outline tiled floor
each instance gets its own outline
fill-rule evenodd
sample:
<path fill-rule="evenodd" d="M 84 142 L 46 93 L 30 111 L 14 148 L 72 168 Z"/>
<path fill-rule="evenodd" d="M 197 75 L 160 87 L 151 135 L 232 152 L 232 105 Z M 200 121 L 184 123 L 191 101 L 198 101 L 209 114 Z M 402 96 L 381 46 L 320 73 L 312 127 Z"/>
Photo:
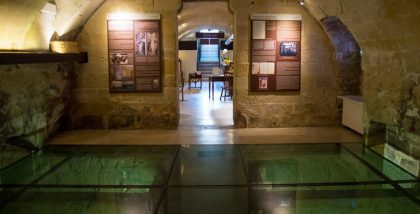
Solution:
<path fill-rule="evenodd" d="M 361 144 L 281 144 L 279 145 L 172 145 L 138 146 L 48 146 L 44 149 L 1 170 L 1 213 L 181 213 L 224 213 L 228 214 L 259 213 L 419 213 L 419 188 L 414 177 L 386 160 Z"/>

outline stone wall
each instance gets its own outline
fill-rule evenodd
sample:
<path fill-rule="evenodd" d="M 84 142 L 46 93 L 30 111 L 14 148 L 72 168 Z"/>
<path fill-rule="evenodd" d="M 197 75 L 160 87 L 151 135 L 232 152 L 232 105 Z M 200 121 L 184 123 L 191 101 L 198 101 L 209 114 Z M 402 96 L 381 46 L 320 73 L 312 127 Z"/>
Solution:
<path fill-rule="evenodd" d="M 359 46 L 357 42 L 351 33 L 347 28 L 337 17 L 333 16 L 329 16 L 322 19 L 321 21 L 328 36 L 335 50 L 335 58 L 339 66 L 338 78 L 339 80 L 339 95 L 361 95 L 362 81 L 363 76 L 361 66 L 361 51 Z"/>
<path fill-rule="evenodd" d="M 329 16 L 336 16 L 345 24 L 353 35 L 363 51 L 362 58 L 362 68 L 364 76 L 362 93 L 365 99 L 365 112 L 364 123 L 367 143 L 377 144 L 376 140 L 368 139 L 378 134 L 378 125 L 385 127 L 398 127 L 387 130 L 392 132 L 392 142 L 397 148 L 401 148 L 407 153 L 419 157 L 420 121 L 420 60 L 419 22 L 420 16 L 420 1 L 366 0 L 325 0 L 321 1 L 309 0 L 305 2 L 305 6 L 311 14 L 319 20 Z"/>
<path fill-rule="evenodd" d="M 41 147 L 45 140 L 59 128 L 59 122 L 63 115 L 67 113 L 71 100 L 70 90 L 72 81 L 73 63 L 53 64 L 7 65 L 0 65 L 0 143 L 7 142 L 27 147 Z"/>
<path fill-rule="evenodd" d="M 338 89 L 338 80 L 337 78 L 338 66 L 333 58 L 334 54 L 334 50 L 329 41 L 320 24 L 315 20 L 294 0 L 273 1 L 269 0 L 231 0 L 230 3 L 231 8 L 234 12 L 234 32 L 235 36 L 234 49 L 235 66 L 234 115 L 235 127 L 241 128 L 248 127 L 285 127 L 308 126 L 326 126 L 339 124 L 339 104 L 337 103 Z M 250 17 L 251 13 L 269 13 L 302 14 L 303 18 L 302 23 L 302 48 L 301 79 L 301 91 L 296 93 L 254 94 L 249 94 L 250 52 Z"/>
<path fill-rule="evenodd" d="M 158 128 L 173 129 L 177 127 L 179 118 L 179 106 L 176 79 L 177 57 L 177 11 L 180 6 L 180 1 L 151 0 L 128 0 L 124 1 L 114 0 L 109 0 L 101 6 L 87 22 L 77 39 L 82 50 L 89 52 L 89 63 L 78 66 L 76 70 L 77 82 L 74 92 L 76 104 L 73 106 L 70 121 L 72 128 L 107 129 L 151 129 Z M 161 48 L 162 54 L 163 86 L 162 93 L 109 93 L 107 29 L 107 14 L 116 13 L 161 13 L 161 27 L 162 39 Z"/>

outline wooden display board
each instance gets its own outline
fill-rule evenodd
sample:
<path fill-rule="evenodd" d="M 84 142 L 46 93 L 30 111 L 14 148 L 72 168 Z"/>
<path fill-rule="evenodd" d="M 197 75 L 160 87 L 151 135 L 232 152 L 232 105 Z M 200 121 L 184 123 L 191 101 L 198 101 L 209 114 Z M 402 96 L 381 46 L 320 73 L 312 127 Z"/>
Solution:
<path fill-rule="evenodd" d="M 301 54 L 301 15 L 287 14 L 255 14 L 251 16 L 252 27 L 250 77 L 250 88 L 251 92 L 270 92 L 293 91 L 300 91 L 300 76 Z"/>
<path fill-rule="evenodd" d="M 109 70 L 110 92 L 162 92 L 162 87 L 161 55 L 160 50 L 161 38 L 160 19 L 146 19 L 144 20 L 108 20 L 108 42 L 109 64 Z"/>

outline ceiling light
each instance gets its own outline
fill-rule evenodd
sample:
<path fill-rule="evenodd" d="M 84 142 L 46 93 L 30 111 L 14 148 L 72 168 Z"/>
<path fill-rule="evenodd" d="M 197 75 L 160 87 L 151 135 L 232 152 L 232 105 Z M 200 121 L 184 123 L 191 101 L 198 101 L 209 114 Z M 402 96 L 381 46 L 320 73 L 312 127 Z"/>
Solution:
<path fill-rule="evenodd" d="M 303 6 L 304 4 L 304 0 L 299 0 L 299 4 Z"/>

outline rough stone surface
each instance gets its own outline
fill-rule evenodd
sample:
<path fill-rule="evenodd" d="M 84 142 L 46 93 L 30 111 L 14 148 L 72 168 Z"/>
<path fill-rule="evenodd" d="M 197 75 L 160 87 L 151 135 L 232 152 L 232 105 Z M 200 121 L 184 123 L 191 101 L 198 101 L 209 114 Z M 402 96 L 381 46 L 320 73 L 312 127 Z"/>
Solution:
<path fill-rule="evenodd" d="M 77 81 L 74 90 L 75 100 L 78 105 L 73 106 L 70 120 L 72 128 L 107 129 L 151 129 L 158 128 L 173 129 L 178 126 L 179 112 L 179 107 L 176 84 L 177 53 L 176 49 L 177 45 L 176 34 L 177 30 L 176 15 L 180 5 L 177 1 L 143 1 L 129 0 L 125 1 L 109 0 L 88 20 L 77 39 L 82 50 L 89 52 L 89 63 L 78 66 L 76 70 Z M 109 86 L 107 35 L 107 14 L 123 11 L 129 13 L 160 13 L 162 30 L 162 62 L 161 66 L 163 73 L 163 93 L 109 93 Z"/>
<path fill-rule="evenodd" d="M 330 16 L 323 19 L 321 21 L 323 24 L 326 32 L 335 50 L 335 59 L 339 67 L 338 80 L 339 78 L 340 92 L 339 90 L 340 95 L 361 95 L 361 84 L 362 78 L 361 61 L 360 48 L 357 42 L 351 33 L 347 28 L 338 18 L 334 16 Z"/>
<path fill-rule="evenodd" d="M 287 127 L 310 126 L 322 126 L 337 125 L 339 122 L 339 105 L 335 99 L 339 95 L 338 84 L 338 69 L 336 63 L 333 58 L 334 52 L 321 26 L 295 1 L 275 1 L 261 0 L 257 1 L 245 0 L 231 0 L 230 4 L 235 16 L 234 29 L 235 39 L 234 54 L 235 64 L 234 117 L 235 127 L 241 128 L 250 127 Z M 249 64 L 250 60 L 249 55 L 250 40 L 249 38 L 251 27 L 249 17 L 250 13 L 295 13 L 303 15 L 302 28 L 302 52 L 301 75 L 301 91 L 294 93 L 277 93 L 273 95 L 255 94 L 249 94 Z"/>
<path fill-rule="evenodd" d="M 45 140 L 59 128 L 59 124 L 61 117 L 67 113 L 71 100 L 70 92 L 73 67 L 73 63 L 68 64 L 41 64 L 19 65 L 6 65 L 0 66 L 0 141 L 19 144 L 24 143 L 30 144 L 35 147 L 41 147 Z"/>

